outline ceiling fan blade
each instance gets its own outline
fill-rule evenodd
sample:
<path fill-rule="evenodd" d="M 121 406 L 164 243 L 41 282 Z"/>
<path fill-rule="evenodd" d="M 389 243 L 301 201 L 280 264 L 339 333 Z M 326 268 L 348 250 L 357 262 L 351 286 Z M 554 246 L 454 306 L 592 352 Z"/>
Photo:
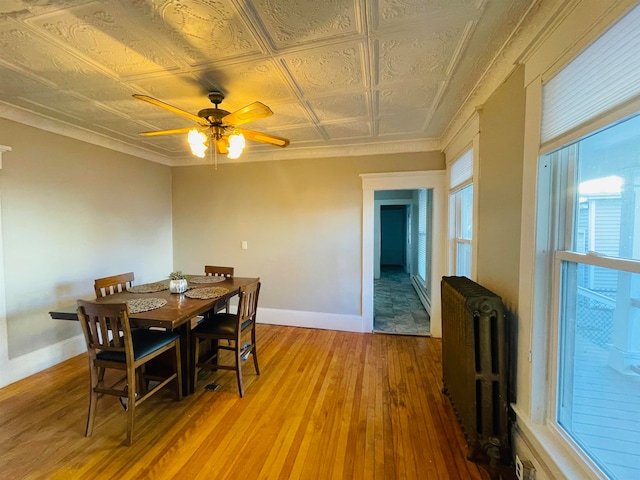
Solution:
<path fill-rule="evenodd" d="M 239 125 L 250 122 L 255 120 L 273 115 L 272 111 L 269 107 L 262 103 L 257 101 L 229 114 L 222 118 L 222 123 L 229 125 Z"/>
<path fill-rule="evenodd" d="M 187 133 L 192 130 L 197 130 L 204 131 L 208 129 L 205 127 L 201 128 L 193 127 L 184 127 L 180 128 L 154 131 L 140 132 L 139 135 L 148 137 L 152 136 L 156 136 L 169 135 L 176 134 Z"/>
<path fill-rule="evenodd" d="M 228 138 L 226 135 L 218 140 L 214 140 L 217 151 L 220 154 L 227 154 L 229 145 Z"/>
<path fill-rule="evenodd" d="M 243 136 L 248 139 L 284 148 L 289 145 L 290 141 L 288 139 L 260 132 L 239 128 L 235 130 L 245 135 Z"/>
<path fill-rule="evenodd" d="M 132 96 L 137 99 L 141 100 L 160 107 L 194 121 L 198 123 L 203 126 L 208 126 L 206 120 L 196 115 L 183 110 L 178 108 L 159 100 L 149 96 L 140 94 L 133 94 Z"/>

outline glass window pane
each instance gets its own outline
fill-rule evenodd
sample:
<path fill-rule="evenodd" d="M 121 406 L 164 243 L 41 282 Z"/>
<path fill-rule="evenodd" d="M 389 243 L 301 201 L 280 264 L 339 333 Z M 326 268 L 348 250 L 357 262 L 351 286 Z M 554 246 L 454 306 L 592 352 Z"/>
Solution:
<path fill-rule="evenodd" d="M 460 227 L 459 238 L 467 240 L 471 240 L 472 236 L 472 220 L 473 214 L 472 210 L 473 194 L 473 189 L 472 184 L 459 191 L 460 199 Z"/>
<path fill-rule="evenodd" d="M 456 255 L 457 253 L 456 264 L 456 268 L 455 275 L 459 276 L 463 276 L 470 277 L 471 273 L 471 245 L 468 243 L 457 242 Z"/>
<path fill-rule="evenodd" d="M 423 189 L 419 190 L 418 199 L 419 197 L 418 219 L 418 274 L 424 281 L 426 277 L 427 251 L 427 243 L 426 239 L 427 235 L 427 191 Z"/>
<path fill-rule="evenodd" d="M 604 255 L 625 258 L 640 259 L 640 115 L 597 133 L 580 141 L 577 166 L 578 180 L 578 196 L 573 250 L 579 252 L 593 251 Z"/>
<path fill-rule="evenodd" d="M 606 268 L 563 261 L 562 268 L 558 386 L 557 421 L 611 479 L 640 478 L 640 348 L 640 275 Z"/>

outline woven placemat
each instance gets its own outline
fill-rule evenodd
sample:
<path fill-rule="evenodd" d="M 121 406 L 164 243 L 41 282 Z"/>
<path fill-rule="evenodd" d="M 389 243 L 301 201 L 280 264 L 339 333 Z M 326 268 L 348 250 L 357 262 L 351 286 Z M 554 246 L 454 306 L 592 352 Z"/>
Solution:
<path fill-rule="evenodd" d="M 138 299 L 128 300 L 127 303 L 132 314 L 139 313 L 156 309 L 163 306 L 168 302 L 165 299 L 149 297 L 150 298 L 142 298 Z"/>
<path fill-rule="evenodd" d="M 201 276 L 199 277 L 193 277 L 189 279 L 189 283 L 200 284 L 206 284 L 217 283 L 222 282 L 226 280 L 226 277 L 220 276 Z"/>
<path fill-rule="evenodd" d="M 204 288 L 198 288 L 186 291 L 184 295 L 190 298 L 199 299 L 211 299 L 219 297 L 225 295 L 229 290 L 223 287 L 206 287 Z"/>
<path fill-rule="evenodd" d="M 132 293 L 153 293 L 165 290 L 169 288 L 167 282 L 154 282 L 156 283 L 151 283 L 128 287 L 127 290 Z"/>

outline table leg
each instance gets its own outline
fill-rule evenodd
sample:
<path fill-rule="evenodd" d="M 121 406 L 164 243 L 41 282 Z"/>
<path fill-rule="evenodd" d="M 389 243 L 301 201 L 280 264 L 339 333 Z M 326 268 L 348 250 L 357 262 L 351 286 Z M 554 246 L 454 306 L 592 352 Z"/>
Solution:
<path fill-rule="evenodd" d="M 192 356 L 191 337 L 191 322 L 187 322 L 179 327 L 182 369 L 183 397 L 193 393 L 194 393 L 193 376 L 193 369 L 191 357 Z"/>

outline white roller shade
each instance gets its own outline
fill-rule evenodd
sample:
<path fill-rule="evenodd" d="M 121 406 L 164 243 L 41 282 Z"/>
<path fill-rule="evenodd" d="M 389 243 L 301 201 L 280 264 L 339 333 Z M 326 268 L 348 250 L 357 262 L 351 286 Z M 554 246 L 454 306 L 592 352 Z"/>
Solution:
<path fill-rule="evenodd" d="M 450 174 L 450 187 L 453 188 L 466 182 L 473 178 L 473 150 L 469 149 L 464 153 L 451 165 Z"/>
<path fill-rule="evenodd" d="M 541 145 L 593 120 L 598 116 L 640 95 L 640 5 L 629 12 L 557 74 L 543 85 Z"/>

